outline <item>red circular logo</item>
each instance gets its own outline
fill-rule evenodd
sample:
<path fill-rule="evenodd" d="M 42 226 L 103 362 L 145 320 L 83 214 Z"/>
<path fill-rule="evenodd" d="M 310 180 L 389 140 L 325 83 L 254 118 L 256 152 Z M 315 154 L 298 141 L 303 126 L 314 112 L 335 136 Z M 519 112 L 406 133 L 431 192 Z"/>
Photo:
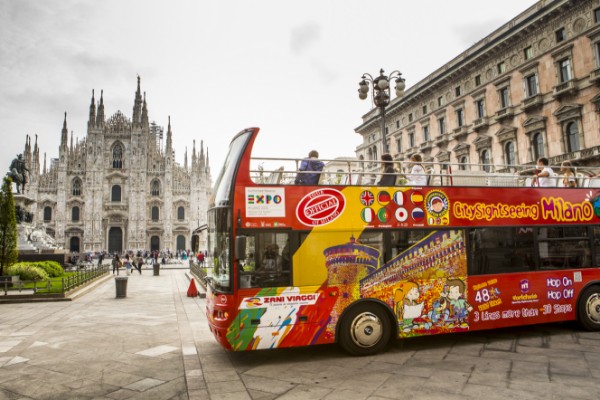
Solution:
<path fill-rule="evenodd" d="M 337 219 L 344 209 L 345 205 L 345 199 L 342 193 L 337 190 L 330 188 L 324 188 L 312 192 L 304 196 L 298 204 L 296 210 L 296 214 L 299 221 L 305 225 L 310 226 L 316 226 L 325 225 Z"/>

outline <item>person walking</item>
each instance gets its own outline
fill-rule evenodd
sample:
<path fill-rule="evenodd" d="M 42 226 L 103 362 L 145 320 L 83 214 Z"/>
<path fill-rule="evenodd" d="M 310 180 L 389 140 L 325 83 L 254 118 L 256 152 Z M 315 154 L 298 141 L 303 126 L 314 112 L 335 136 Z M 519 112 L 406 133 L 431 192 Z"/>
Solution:
<path fill-rule="evenodd" d="M 112 265 L 113 269 L 112 272 L 114 276 L 115 272 L 116 270 L 116 275 L 119 275 L 119 269 L 121 266 L 121 262 L 117 253 L 116 252 L 112 261 Z"/>

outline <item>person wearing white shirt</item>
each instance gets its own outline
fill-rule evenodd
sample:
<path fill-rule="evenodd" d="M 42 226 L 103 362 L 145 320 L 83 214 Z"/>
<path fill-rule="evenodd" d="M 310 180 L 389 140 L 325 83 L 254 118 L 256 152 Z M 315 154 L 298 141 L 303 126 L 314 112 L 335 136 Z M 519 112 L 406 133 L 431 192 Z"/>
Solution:
<path fill-rule="evenodd" d="M 535 183 L 537 180 L 537 186 L 542 187 L 556 187 L 556 180 L 553 178 L 555 174 L 552 168 L 548 167 L 548 158 L 542 157 L 538 159 L 537 167 L 538 167 L 537 171 L 537 175 L 534 181 Z"/>
<path fill-rule="evenodd" d="M 427 186 L 427 174 L 423 166 L 421 165 L 422 159 L 421 155 L 415 153 L 410 160 L 412 165 L 410 173 L 406 175 L 407 181 L 407 185 L 412 186 Z"/>

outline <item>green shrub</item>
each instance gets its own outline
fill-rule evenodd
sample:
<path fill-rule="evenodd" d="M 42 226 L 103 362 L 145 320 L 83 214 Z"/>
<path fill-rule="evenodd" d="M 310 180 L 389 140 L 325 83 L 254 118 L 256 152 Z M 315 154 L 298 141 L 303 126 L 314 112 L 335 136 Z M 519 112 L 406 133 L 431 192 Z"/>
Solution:
<path fill-rule="evenodd" d="M 46 272 L 49 277 L 59 277 L 64 275 L 64 271 L 62 267 L 58 262 L 52 261 L 44 261 L 30 262 L 25 261 L 14 264 L 13 266 L 33 266 L 41 269 Z"/>
<path fill-rule="evenodd" d="M 18 275 L 21 280 L 48 280 L 49 278 L 48 273 L 43 269 L 39 267 L 32 265 L 32 263 L 27 264 L 22 262 L 23 263 L 14 264 L 6 269 L 7 275 Z"/>
<path fill-rule="evenodd" d="M 35 266 L 37 266 L 43 269 L 47 272 L 50 277 L 59 277 L 63 275 L 64 275 L 64 270 L 60 264 L 58 262 L 54 261 L 43 261 L 39 262 L 31 263 Z"/>

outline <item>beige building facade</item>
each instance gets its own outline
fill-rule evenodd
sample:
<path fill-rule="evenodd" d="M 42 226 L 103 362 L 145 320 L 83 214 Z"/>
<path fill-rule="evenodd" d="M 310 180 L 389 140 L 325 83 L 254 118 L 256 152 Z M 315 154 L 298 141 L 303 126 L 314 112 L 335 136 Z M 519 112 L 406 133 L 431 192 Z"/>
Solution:
<path fill-rule="evenodd" d="M 403 97 L 394 99 L 386 109 L 385 122 L 389 151 L 398 162 L 408 161 L 412 154 L 423 154 L 424 161 L 457 164 L 460 169 L 487 168 L 480 164 L 502 165 L 498 170 L 511 171 L 511 164 L 534 164 L 539 157 L 547 157 L 552 165 L 558 165 L 565 160 L 571 160 L 581 167 L 600 166 L 600 0 L 555 0 L 538 2 L 407 90 Z M 372 171 L 379 167 L 373 162 L 380 159 L 383 149 L 379 109 L 375 108 L 363 116 L 363 123 L 354 130 L 363 137 L 363 143 L 356 148 L 356 155 Z"/>

